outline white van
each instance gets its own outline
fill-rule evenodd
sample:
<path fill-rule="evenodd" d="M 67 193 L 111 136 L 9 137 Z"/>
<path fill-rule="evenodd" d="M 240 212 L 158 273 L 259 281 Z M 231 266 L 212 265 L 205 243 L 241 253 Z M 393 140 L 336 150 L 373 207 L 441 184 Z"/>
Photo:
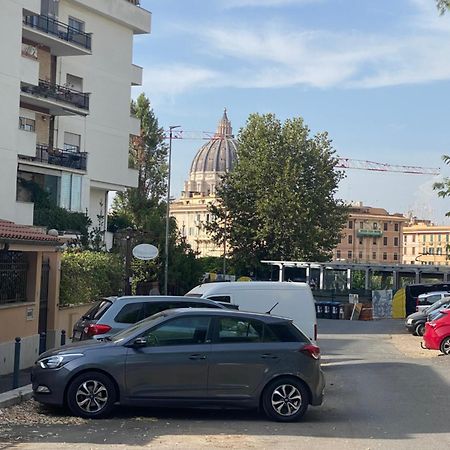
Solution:
<path fill-rule="evenodd" d="M 198 285 L 185 295 L 206 298 L 224 303 L 230 303 L 239 306 L 239 310 L 244 311 L 264 313 L 270 312 L 274 315 L 291 318 L 296 326 L 314 342 L 317 338 L 317 324 L 314 299 L 310 287 L 307 283 L 287 282 L 277 282 L 258 281 L 254 282 L 225 282 L 209 283 Z"/>

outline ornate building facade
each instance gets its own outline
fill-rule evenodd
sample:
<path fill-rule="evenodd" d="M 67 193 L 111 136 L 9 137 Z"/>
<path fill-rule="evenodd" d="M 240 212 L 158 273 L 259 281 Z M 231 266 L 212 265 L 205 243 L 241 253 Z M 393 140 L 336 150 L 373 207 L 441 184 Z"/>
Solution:
<path fill-rule="evenodd" d="M 232 128 L 225 109 L 223 116 L 219 122 L 217 130 L 213 138 L 199 149 L 191 164 L 189 179 L 185 182 L 181 197 L 171 203 L 170 210 L 171 215 L 176 219 L 179 230 L 193 249 L 201 256 L 223 256 L 224 249 L 215 244 L 206 230 L 204 225 L 212 219 L 207 207 L 217 201 L 216 190 L 221 181 L 221 177 L 232 168 L 236 159 L 237 149 L 237 143 L 232 132 Z"/>

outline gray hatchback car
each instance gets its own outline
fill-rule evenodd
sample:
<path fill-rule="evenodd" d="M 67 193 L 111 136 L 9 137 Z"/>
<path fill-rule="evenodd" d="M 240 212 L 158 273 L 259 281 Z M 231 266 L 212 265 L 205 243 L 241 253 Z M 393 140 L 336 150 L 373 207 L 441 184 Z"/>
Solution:
<path fill-rule="evenodd" d="M 211 300 L 192 297 L 178 296 L 121 296 L 119 297 L 106 297 L 98 302 L 76 322 L 73 328 L 72 341 L 79 341 L 89 339 L 103 339 L 119 332 L 133 324 L 157 313 L 167 309 L 184 308 L 225 308 L 219 303 Z"/>
<path fill-rule="evenodd" d="M 73 414 L 89 418 L 98 418 L 108 415 L 115 404 L 140 406 L 184 406 L 262 408 L 269 418 L 280 421 L 292 421 L 300 419 L 310 405 L 321 405 L 323 396 L 324 378 L 320 365 L 320 350 L 288 319 L 269 315 L 218 309 L 175 309 L 164 311 L 142 321 L 104 341 L 93 340 L 71 344 L 42 354 L 32 369 L 32 383 L 34 398 L 41 403 L 67 405 Z"/>

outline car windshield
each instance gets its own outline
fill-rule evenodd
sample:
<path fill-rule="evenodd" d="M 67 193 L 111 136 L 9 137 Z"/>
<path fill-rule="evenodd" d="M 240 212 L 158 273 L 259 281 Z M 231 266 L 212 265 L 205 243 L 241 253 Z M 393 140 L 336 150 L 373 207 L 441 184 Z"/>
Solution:
<path fill-rule="evenodd" d="M 438 302 L 429 307 L 426 311 L 429 314 L 434 311 L 441 308 L 447 308 L 449 304 L 448 298 L 447 300 L 446 298 L 446 302 Z"/>
<path fill-rule="evenodd" d="M 111 340 L 115 343 L 122 343 L 134 334 L 137 330 L 141 329 L 145 329 L 150 327 L 158 323 L 168 315 L 164 312 L 160 312 L 143 320 L 124 330 L 112 336 L 111 335 Z"/>

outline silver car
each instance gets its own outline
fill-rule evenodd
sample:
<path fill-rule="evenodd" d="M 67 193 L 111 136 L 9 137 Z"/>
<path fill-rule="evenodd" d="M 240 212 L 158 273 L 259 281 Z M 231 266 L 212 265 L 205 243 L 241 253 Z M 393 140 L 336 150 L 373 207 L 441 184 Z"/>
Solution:
<path fill-rule="evenodd" d="M 320 365 L 320 351 L 290 320 L 270 315 L 218 309 L 191 309 L 166 310 L 140 322 L 104 341 L 92 340 L 73 344 L 41 354 L 32 371 L 32 382 L 34 397 L 39 402 L 57 405 L 67 404 L 73 414 L 89 418 L 96 418 L 108 415 L 116 403 L 123 405 L 162 406 L 205 406 L 243 408 L 262 408 L 269 418 L 280 421 L 292 421 L 300 419 L 310 405 L 321 405 L 323 397 L 324 378 Z"/>

